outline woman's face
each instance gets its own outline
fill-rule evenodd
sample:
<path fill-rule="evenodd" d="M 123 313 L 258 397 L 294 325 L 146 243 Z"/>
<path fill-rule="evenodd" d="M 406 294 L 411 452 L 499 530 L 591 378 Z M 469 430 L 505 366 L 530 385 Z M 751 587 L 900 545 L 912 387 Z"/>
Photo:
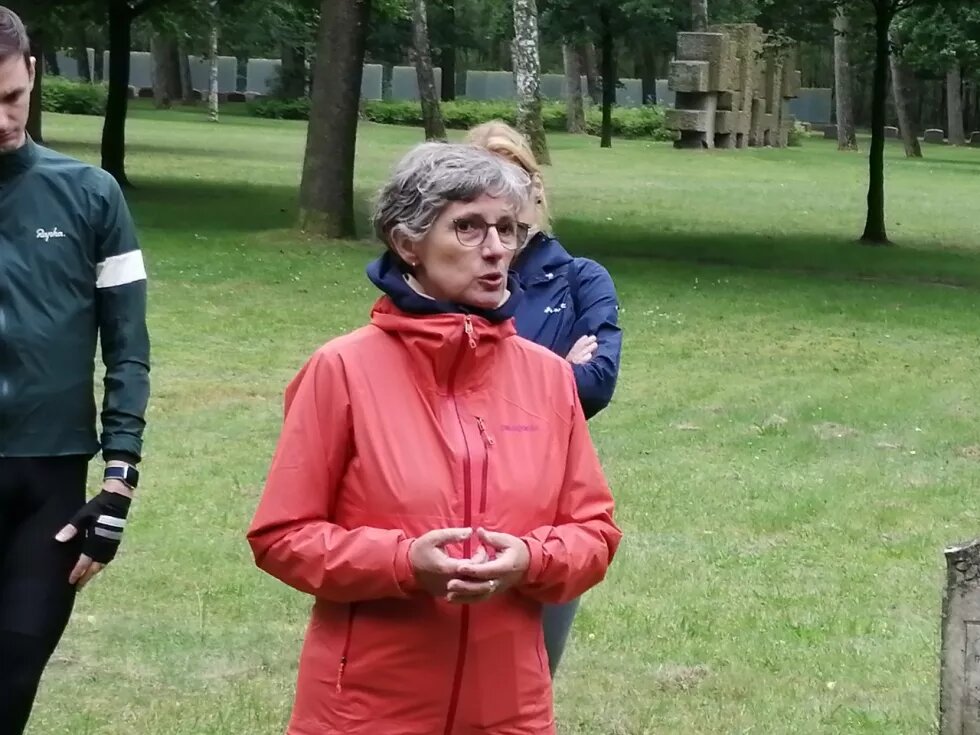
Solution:
<path fill-rule="evenodd" d="M 448 205 L 421 241 L 413 242 L 406 237 L 397 238 L 393 244 L 399 256 L 413 268 L 413 274 L 427 294 L 433 298 L 485 309 L 495 309 L 503 302 L 507 285 L 507 272 L 517 247 L 523 245 L 520 221 L 509 204 L 499 199 L 484 195 L 471 202 L 455 202 Z"/>

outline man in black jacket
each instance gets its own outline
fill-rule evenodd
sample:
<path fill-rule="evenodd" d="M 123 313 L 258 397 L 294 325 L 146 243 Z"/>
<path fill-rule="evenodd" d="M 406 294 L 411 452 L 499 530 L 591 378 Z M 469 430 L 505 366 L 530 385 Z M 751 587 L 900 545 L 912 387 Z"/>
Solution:
<path fill-rule="evenodd" d="M 35 144 L 25 132 L 35 67 L 24 26 L 14 13 L 0 5 L 0 735 L 20 735 L 26 726 L 41 675 L 67 624 L 77 592 L 114 557 L 121 540 L 138 472 L 149 387 L 149 341 L 146 328 L 146 276 L 132 221 L 118 185 L 106 172 Z M 97 436 L 93 365 L 98 342 L 105 367 L 101 436 Z M 100 450 L 105 461 L 101 492 L 86 504 L 86 482 L 88 462 Z"/>

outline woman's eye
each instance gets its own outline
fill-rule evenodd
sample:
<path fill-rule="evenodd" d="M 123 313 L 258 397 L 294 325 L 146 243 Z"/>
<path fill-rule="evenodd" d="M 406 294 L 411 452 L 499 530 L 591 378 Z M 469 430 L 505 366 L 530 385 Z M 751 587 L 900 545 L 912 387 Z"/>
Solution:
<path fill-rule="evenodd" d="M 508 222 L 502 222 L 497 225 L 498 232 L 502 236 L 510 236 L 514 234 L 515 230 L 515 224 Z"/>
<path fill-rule="evenodd" d="M 460 220 L 456 222 L 457 229 L 461 232 L 471 232 L 474 228 L 474 224 L 469 220 Z"/>

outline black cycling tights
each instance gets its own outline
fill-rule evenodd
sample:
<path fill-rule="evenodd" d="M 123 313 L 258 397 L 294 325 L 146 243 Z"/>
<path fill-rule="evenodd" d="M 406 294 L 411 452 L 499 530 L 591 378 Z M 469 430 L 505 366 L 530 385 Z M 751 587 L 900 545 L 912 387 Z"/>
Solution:
<path fill-rule="evenodd" d="M 73 456 L 45 458 L 0 458 L 0 735 L 21 735 L 27 723 L 42 673 L 68 622 L 76 592 L 67 580 L 80 552 L 80 543 L 75 540 L 63 545 L 52 538 L 84 503 L 88 458 Z"/>

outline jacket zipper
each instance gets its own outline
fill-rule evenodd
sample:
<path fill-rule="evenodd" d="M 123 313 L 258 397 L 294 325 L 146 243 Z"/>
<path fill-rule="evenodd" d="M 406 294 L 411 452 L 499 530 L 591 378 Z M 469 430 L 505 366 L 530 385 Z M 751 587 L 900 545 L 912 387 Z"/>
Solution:
<path fill-rule="evenodd" d="M 478 416 L 476 420 L 485 445 L 485 449 L 482 470 L 482 477 L 480 501 L 479 512 L 483 515 L 486 511 L 488 487 L 488 478 L 490 451 L 491 447 L 495 444 L 494 438 L 490 435 L 483 418 Z"/>
<path fill-rule="evenodd" d="M 355 602 L 350 604 L 349 609 L 348 621 L 345 641 L 338 668 L 336 691 L 338 694 L 342 692 L 342 681 L 348 663 L 351 645 L 353 624 L 357 607 L 357 603 Z"/>
<path fill-rule="evenodd" d="M 463 325 L 466 342 L 460 349 L 449 380 L 449 388 L 463 440 L 465 453 L 464 462 L 464 526 L 472 526 L 472 460 L 468 441 L 466 437 L 465 427 L 456 394 L 455 386 L 456 376 L 467 345 L 474 350 L 477 345 L 470 315 L 465 315 Z M 460 632 L 457 658 L 445 728 L 444 735 L 452 735 L 458 708 L 467 651 L 470 619 L 470 609 L 464 605 L 461 611 Z M 464 554 L 469 557 L 472 553 L 471 539 L 467 539 L 464 543 Z"/>

